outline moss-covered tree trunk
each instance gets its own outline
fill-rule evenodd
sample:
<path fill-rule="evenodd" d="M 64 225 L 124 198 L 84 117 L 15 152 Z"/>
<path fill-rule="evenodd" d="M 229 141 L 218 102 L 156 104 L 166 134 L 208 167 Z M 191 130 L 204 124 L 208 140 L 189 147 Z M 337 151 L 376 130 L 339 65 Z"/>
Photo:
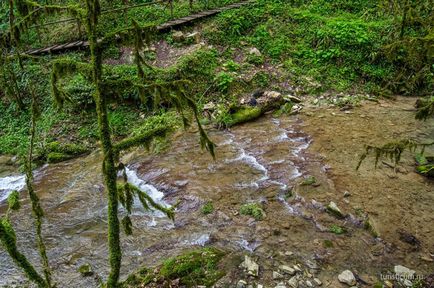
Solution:
<path fill-rule="evenodd" d="M 118 217 L 118 201 L 116 179 L 117 181 L 117 171 L 115 165 L 115 158 L 109 125 L 106 98 L 104 94 L 104 90 L 102 84 L 102 51 L 99 46 L 97 39 L 97 31 L 98 19 L 100 12 L 99 0 L 87 0 L 88 16 L 88 23 L 87 27 L 88 31 L 91 56 L 91 62 L 93 75 L 93 79 L 95 86 L 95 92 L 94 96 L 98 120 L 99 134 L 104 158 L 102 168 L 105 187 L 108 199 L 108 232 L 109 260 L 111 269 L 107 283 L 107 287 L 117 287 L 120 271 L 121 260 L 120 237 L 120 225 Z"/>

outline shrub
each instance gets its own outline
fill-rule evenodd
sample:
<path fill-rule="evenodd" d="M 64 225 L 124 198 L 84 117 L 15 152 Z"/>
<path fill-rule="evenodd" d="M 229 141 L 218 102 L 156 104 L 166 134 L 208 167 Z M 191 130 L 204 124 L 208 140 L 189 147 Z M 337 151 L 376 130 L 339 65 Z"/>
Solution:
<path fill-rule="evenodd" d="M 240 207 L 240 213 L 241 215 L 245 215 L 252 216 L 255 220 L 259 221 L 263 219 L 265 217 L 265 213 L 261 207 L 256 203 L 248 203 L 250 204 L 245 204 Z"/>

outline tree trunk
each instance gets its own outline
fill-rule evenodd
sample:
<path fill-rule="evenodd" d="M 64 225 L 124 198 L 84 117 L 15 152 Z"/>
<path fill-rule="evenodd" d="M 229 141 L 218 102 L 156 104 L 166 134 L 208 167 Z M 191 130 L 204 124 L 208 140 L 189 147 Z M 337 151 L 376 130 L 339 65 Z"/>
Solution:
<path fill-rule="evenodd" d="M 97 25 L 99 13 L 95 8 L 97 4 L 99 6 L 98 0 L 88 0 L 89 18 L 88 20 L 89 40 L 91 56 L 91 62 L 93 69 L 93 78 L 95 86 L 95 92 L 94 96 L 96 105 L 96 110 L 98 118 L 98 125 L 103 154 L 104 158 L 102 168 L 104 178 L 104 182 L 108 200 L 108 232 L 109 260 L 111 268 L 107 283 L 107 288 L 113 288 L 118 286 L 118 282 L 120 271 L 121 260 L 120 237 L 120 228 L 118 216 L 118 199 L 116 182 L 117 176 L 115 164 L 115 160 L 108 119 L 107 106 L 106 100 L 102 86 L 102 52 L 97 42 Z"/>

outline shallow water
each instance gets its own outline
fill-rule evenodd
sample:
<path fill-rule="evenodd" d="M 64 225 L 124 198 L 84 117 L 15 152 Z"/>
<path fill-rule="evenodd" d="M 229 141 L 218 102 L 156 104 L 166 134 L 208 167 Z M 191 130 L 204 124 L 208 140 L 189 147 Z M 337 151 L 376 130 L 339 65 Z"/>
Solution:
<path fill-rule="evenodd" d="M 210 135 L 217 145 L 217 158 L 214 162 L 206 152 L 200 150 L 197 133 L 190 131 L 174 137 L 172 147 L 162 154 L 152 155 L 140 149 L 123 156 L 122 160 L 128 167 L 127 173 L 130 182 L 146 192 L 162 205 L 172 205 L 180 200 L 174 223 L 160 213 L 145 211 L 136 202 L 132 218 L 134 227 L 132 236 L 122 236 L 123 261 L 122 272 L 123 277 L 143 265 L 155 265 L 165 258 L 175 255 L 188 248 L 210 244 L 237 253 L 253 253 L 261 259 L 264 283 L 272 282 L 271 272 L 276 263 L 289 260 L 282 256 L 285 251 L 294 251 L 297 261 L 313 261 L 321 265 L 320 275 L 324 278 L 335 277 L 335 272 L 352 266 L 363 274 L 373 274 L 401 257 L 391 251 L 372 258 L 371 247 L 387 250 L 390 245 L 382 239 L 375 239 L 361 227 L 361 220 L 348 208 L 349 217 L 342 221 L 335 219 L 326 213 L 324 208 L 330 200 L 343 198 L 328 174 L 329 168 L 318 154 L 306 153 L 313 139 L 303 132 L 305 123 L 295 116 L 276 118 L 268 116 L 254 122 L 245 124 L 227 131 L 210 131 Z M 100 171 L 101 154 L 95 153 L 85 157 L 45 167 L 35 175 L 35 187 L 46 213 L 43 233 L 47 241 L 48 255 L 59 287 L 97 287 L 97 281 L 93 277 L 82 278 L 76 270 L 82 263 L 89 263 L 104 280 L 108 273 L 106 235 L 107 206 Z M 17 232 L 20 247 L 35 264 L 38 260 L 34 245 L 34 233 L 31 227 L 30 208 L 26 193 L 22 192 L 23 208 L 12 216 Z M 4 251 L 0 250 L 0 285 L 21 283 L 23 277 Z M 238 215 L 240 205 L 251 202 L 262 203 L 267 217 L 262 221 L 254 221 L 251 217 Z M 302 187 L 298 185 L 306 175 L 314 175 L 321 185 L 317 187 Z M 343 225 L 350 232 L 342 237 L 327 232 L 331 224 Z M 200 209 L 206 201 L 212 201 L 216 212 L 203 216 Z M 327 249 L 322 246 L 325 239 L 333 240 L 335 248 Z M 294 187 L 295 195 L 286 199 L 285 194 L 290 187 Z M 3 179 L 0 183 L 12 183 Z M 428 270 L 420 266 L 423 272 Z"/>

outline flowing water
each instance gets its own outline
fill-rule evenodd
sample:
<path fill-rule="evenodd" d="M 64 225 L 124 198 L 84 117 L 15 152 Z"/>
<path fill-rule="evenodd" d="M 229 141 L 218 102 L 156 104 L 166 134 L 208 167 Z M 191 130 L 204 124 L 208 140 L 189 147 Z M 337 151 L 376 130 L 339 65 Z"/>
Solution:
<path fill-rule="evenodd" d="M 353 267 L 365 274 L 372 274 L 400 258 L 393 253 L 383 253 L 378 257 L 372 257 L 372 247 L 386 251 L 391 246 L 382 239 L 375 239 L 362 229 L 361 220 L 351 211 L 346 219 L 340 222 L 325 212 L 325 207 L 337 192 L 333 182 L 328 176 L 329 167 L 324 162 L 322 158 L 306 151 L 313 139 L 303 132 L 305 123 L 295 116 L 276 118 L 268 116 L 254 122 L 245 124 L 227 131 L 210 131 L 210 135 L 217 145 L 217 157 L 215 161 L 205 152 L 200 150 L 197 133 L 192 130 L 175 136 L 168 151 L 158 155 L 152 155 L 140 149 L 125 155 L 122 160 L 127 166 L 127 173 L 129 181 L 147 193 L 158 203 L 168 206 L 180 201 L 174 223 L 160 213 L 145 211 L 140 207 L 139 202 L 135 203 L 132 219 L 134 227 L 132 236 L 122 236 L 123 261 L 122 272 L 123 277 L 143 265 L 156 265 L 163 259 L 180 253 L 184 250 L 196 246 L 213 245 L 235 253 L 253 253 L 260 258 L 264 282 L 271 281 L 272 267 L 286 259 L 285 251 L 293 251 L 297 261 L 310 264 L 323 277 L 336 277 L 336 271 Z M 46 214 L 43 232 L 47 243 L 48 255 L 59 287 L 99 287 L 94 277 L 82 277 L 76 270 L 82 263 L 89 263 L 104 280 L 108 273 L 106 236 L 107 224 L 107 208 L 100 170 L 101 154 L 96 152 L 86 157 L 44 167 L 35 174 L 35 186 Z M 34 264 L 38 262 L 28 198 L 23 190 L 21 210 L 11 216 L 17 231 L 19 246 Z M 0 285 L 23 283 L 24 277 L 4 251 L 0 249 Z M 1 213 L 5 211 L 4 200 L 8 191 L 23 188 L 23 176 L 0 178 Z M 253 202 L 262 203 L 267 217 L 262 221 L 258 221 L 238 213 L 240 205 Z M 345 227 L 350 233 L 340 237 L 327 232 L 329 226 L 336 223 Z M 314 175 L 321 186 L 315 187 L 297 185 L 308 175 Z M 208 201 L 212 201 L 216 211 L 206 216 L 201 213 L 201 206 Z M 322 246 L 325 239 L 331 239 L 335 244 L 335 248 L 327 249 Z M 286 194 L 291 187 L 295 187 L 293 196 L 288 198 Z M 426 266 L 420 266 L 423 272 L 427 272 Z"/>

